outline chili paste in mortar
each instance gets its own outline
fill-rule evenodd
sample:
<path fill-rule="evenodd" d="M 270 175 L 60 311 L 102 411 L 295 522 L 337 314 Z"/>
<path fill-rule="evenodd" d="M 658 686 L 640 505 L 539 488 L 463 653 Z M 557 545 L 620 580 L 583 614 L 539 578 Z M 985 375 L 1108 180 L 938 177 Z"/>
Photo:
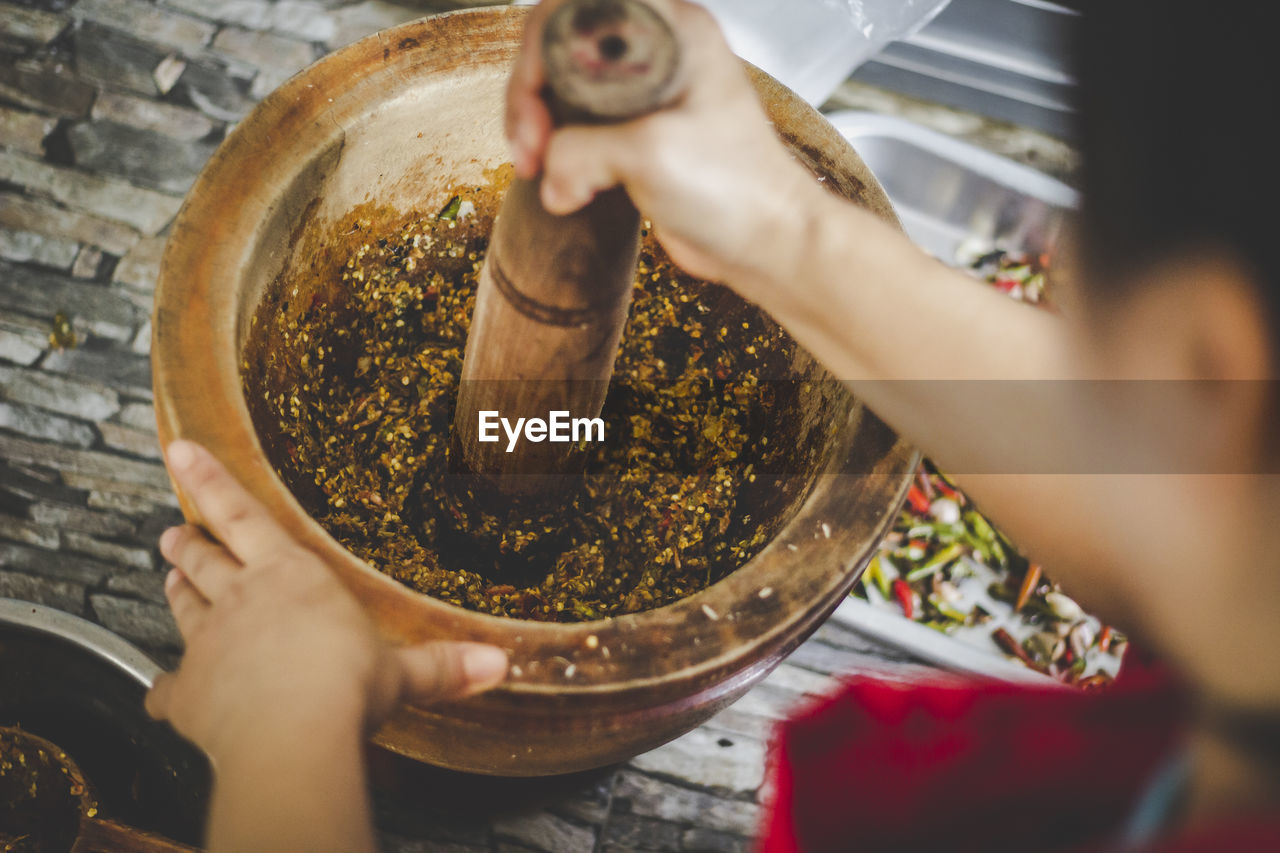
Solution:
<path fill-rule="evenodd" d="M 655 608 L 699 591 L 742 565 L 771 540 L 797 502 L 797 489 L 779 481 L 798 443 L 784 426 L 800 391 L 776 378 L 789 376 L 795 345 L 774 323 L 718 286 L 694 280 L 673 266 L 651 234 L 645 231 L 631 309 L 604 411 L 607 441 L 581 447 L 588 458 L 583 486 L 551 520 L 529 517 L 521 524 L 494 524 L 503 507 L 473 516 L 447 508 L 451 421 L 477 283 L 500 187 L 462 189 L 441 210 L 405 214 L 368 204 L 356 208 L 320 238 L 304 269 L 283 272 L 254 315 L 242 366 L 245 395 L 273 467 L 310 514 L 348 550 L 406 585 L 453 604 L 495 615 L 553 621 L 589 620 Z M 530 526 L 553 532 L 554 551 L 540 555 L 535 577 L 503 563 L 526 543 Z"/>

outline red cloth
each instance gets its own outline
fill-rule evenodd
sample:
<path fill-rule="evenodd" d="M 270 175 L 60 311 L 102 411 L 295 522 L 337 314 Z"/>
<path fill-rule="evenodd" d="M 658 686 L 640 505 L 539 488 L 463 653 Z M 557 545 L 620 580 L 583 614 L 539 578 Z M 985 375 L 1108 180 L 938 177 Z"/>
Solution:
<path fill-rule="evenodd" d="M 807 853 L 929 850 L 937 853 L 1103 849 L 1112 842 L 1157 771 L 1176 753 L 1185 724 L 1188 705 L 1184 691 L 1162 669 L 1138 664 L 1131 653 L 1122 678 L 1105 691 L 1082 693 L 945 677 L 934 682 L 906 684 L 854 677 L 839 694 L 821 701 L 783 725 L 770 754 L 770 774 L 773 793 L 761 839 L 762 853 Z M 1178 853 L 1280 849 L 1280 823 L 1224 824 L 1224 835 L 1191 836 L 1153 848 Z"/>

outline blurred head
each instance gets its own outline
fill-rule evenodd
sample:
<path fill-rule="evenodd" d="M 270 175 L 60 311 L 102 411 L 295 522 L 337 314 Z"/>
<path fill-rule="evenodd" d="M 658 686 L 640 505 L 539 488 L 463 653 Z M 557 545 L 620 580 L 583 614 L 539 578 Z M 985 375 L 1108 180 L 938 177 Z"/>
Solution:
<path fill-rule="evenodd" d="M 1280 99 L 1280 61 L 1274 49 L 1265 4 L 1118 1 L 1087 4 L 1076 52 L 1081 85 L 1080 132 L 1084 158 L 1085 209 L 1082 229 L 1091 319 L 1101 324 L 1116 313 L 1129 325 L 1148 312 L 1147 299 L 1169 307 L 1158 328 L 1185 351 L 1162 360 L 1165 372 L 1190 355 L 1196 364 L 1192 378 L 1264 378 L 1273 376 L 1280 356 L 1280 264 L 1273 211 L 1280 193 Z M 1124 309 L 1146 309 L 1131 315 Z"/>
<path fill-rule="evenodd" d="M 1124 380 L 1176 380 L 1125 384 L 1125 399 L 1100 415 L 1125 447 L 1157 450 L 1165 473 L 1115 478 L 1106 498 L 1104 530 L 1114 553 L 1124 554 L 1127 588 L 1148 634 L 1212 693 L 1237 704 L 1280 707 L 1280 524 L 1277 479 L 1280 439 L 1276 418 L 1280 335 L 1280 245 L 1273 210 L 1280 197 L 1280 61 L 1266 4 L 1113 0 L 1085 5 L 1077 50 L 1084 177 L 1079 303 L 1081 356 L 1097 375 Z"/>

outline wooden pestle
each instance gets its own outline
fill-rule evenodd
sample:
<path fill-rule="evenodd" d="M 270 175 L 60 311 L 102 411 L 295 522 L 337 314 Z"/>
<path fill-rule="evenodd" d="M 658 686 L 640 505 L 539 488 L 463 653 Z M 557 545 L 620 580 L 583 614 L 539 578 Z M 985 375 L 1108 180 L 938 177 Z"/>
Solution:
<path fill-rule="evenodd" d="M 495 411 L 505 418 L 547 418 L 552 411 L 566 411 L 574 418 L 596 418 L 601 412 L 630 303 L 640 241 L 640 215 L 621 187 L 600 194 L 580 212 L 557 217 L 544 210 L 539 197 L 540 180 L 515 179 L 504 199 L 480 276 L 473 319 L 466 347 L 453 436 L 459 472 L 480 477 L 500 495 L 552 495 L 579 479 L 585 456 L 573 443 L 519 441 L 510 453 L 505 435 L 495 442 L 479 442 L 479 412 Z M 618 122 L 645 114 L 670 102 L 679 91 L 680 52 L 676 36 L 664 19 L 640 0 L 571 0 L 548 18 L 542 46 L 547 82 L 546 98 L 556 124 Z"/>

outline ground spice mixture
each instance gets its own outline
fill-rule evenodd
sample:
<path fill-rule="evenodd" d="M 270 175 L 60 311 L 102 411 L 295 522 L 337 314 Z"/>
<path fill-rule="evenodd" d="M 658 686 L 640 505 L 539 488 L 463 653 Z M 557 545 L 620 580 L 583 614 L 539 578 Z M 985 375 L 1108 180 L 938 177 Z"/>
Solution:
<path fill-rule="evenodd" d="M 82 811 L 90 818 L 98 812 L 97 802 L 81 772 L 58 746 L 13 727 L 0 726 L 0 853 L 40 853 L 69 850 L 77 835 Z"/>
<path fill-rule="evenodd" d="M 306 270 L 280 277 L 254 317 L 241 370 L 258 433 L 276 470 L 311 515 L 351 552 L 415 590 L 464 607 L 496 615 L 552 621 L 589 620 L 658 607 L 703 589 L 749 560 L 781 527 L 798 493 L 767 472 L 786 468 L 790 441 L 782 417 L 796 401 L 782 399 L 795 345 L 776 325 L 720 288 L 680 274 L 646 230 L 632 306 L 605 409 L 606 442 L 583 447 L 588 457 L 583 487 L 549 520 L 542 516 L 491 529 L 507 507 L 493 507 L 488 526 L 477 523 L 450 499 L 450 427 L 477 282 L 499 193 L 500 183 L 461 190 L 440 211 L 404 215 L 368 204 L 354 210 L 319 243 Z M 550 532 L 541 551 L 519 555 L 532 525 Z"/>

